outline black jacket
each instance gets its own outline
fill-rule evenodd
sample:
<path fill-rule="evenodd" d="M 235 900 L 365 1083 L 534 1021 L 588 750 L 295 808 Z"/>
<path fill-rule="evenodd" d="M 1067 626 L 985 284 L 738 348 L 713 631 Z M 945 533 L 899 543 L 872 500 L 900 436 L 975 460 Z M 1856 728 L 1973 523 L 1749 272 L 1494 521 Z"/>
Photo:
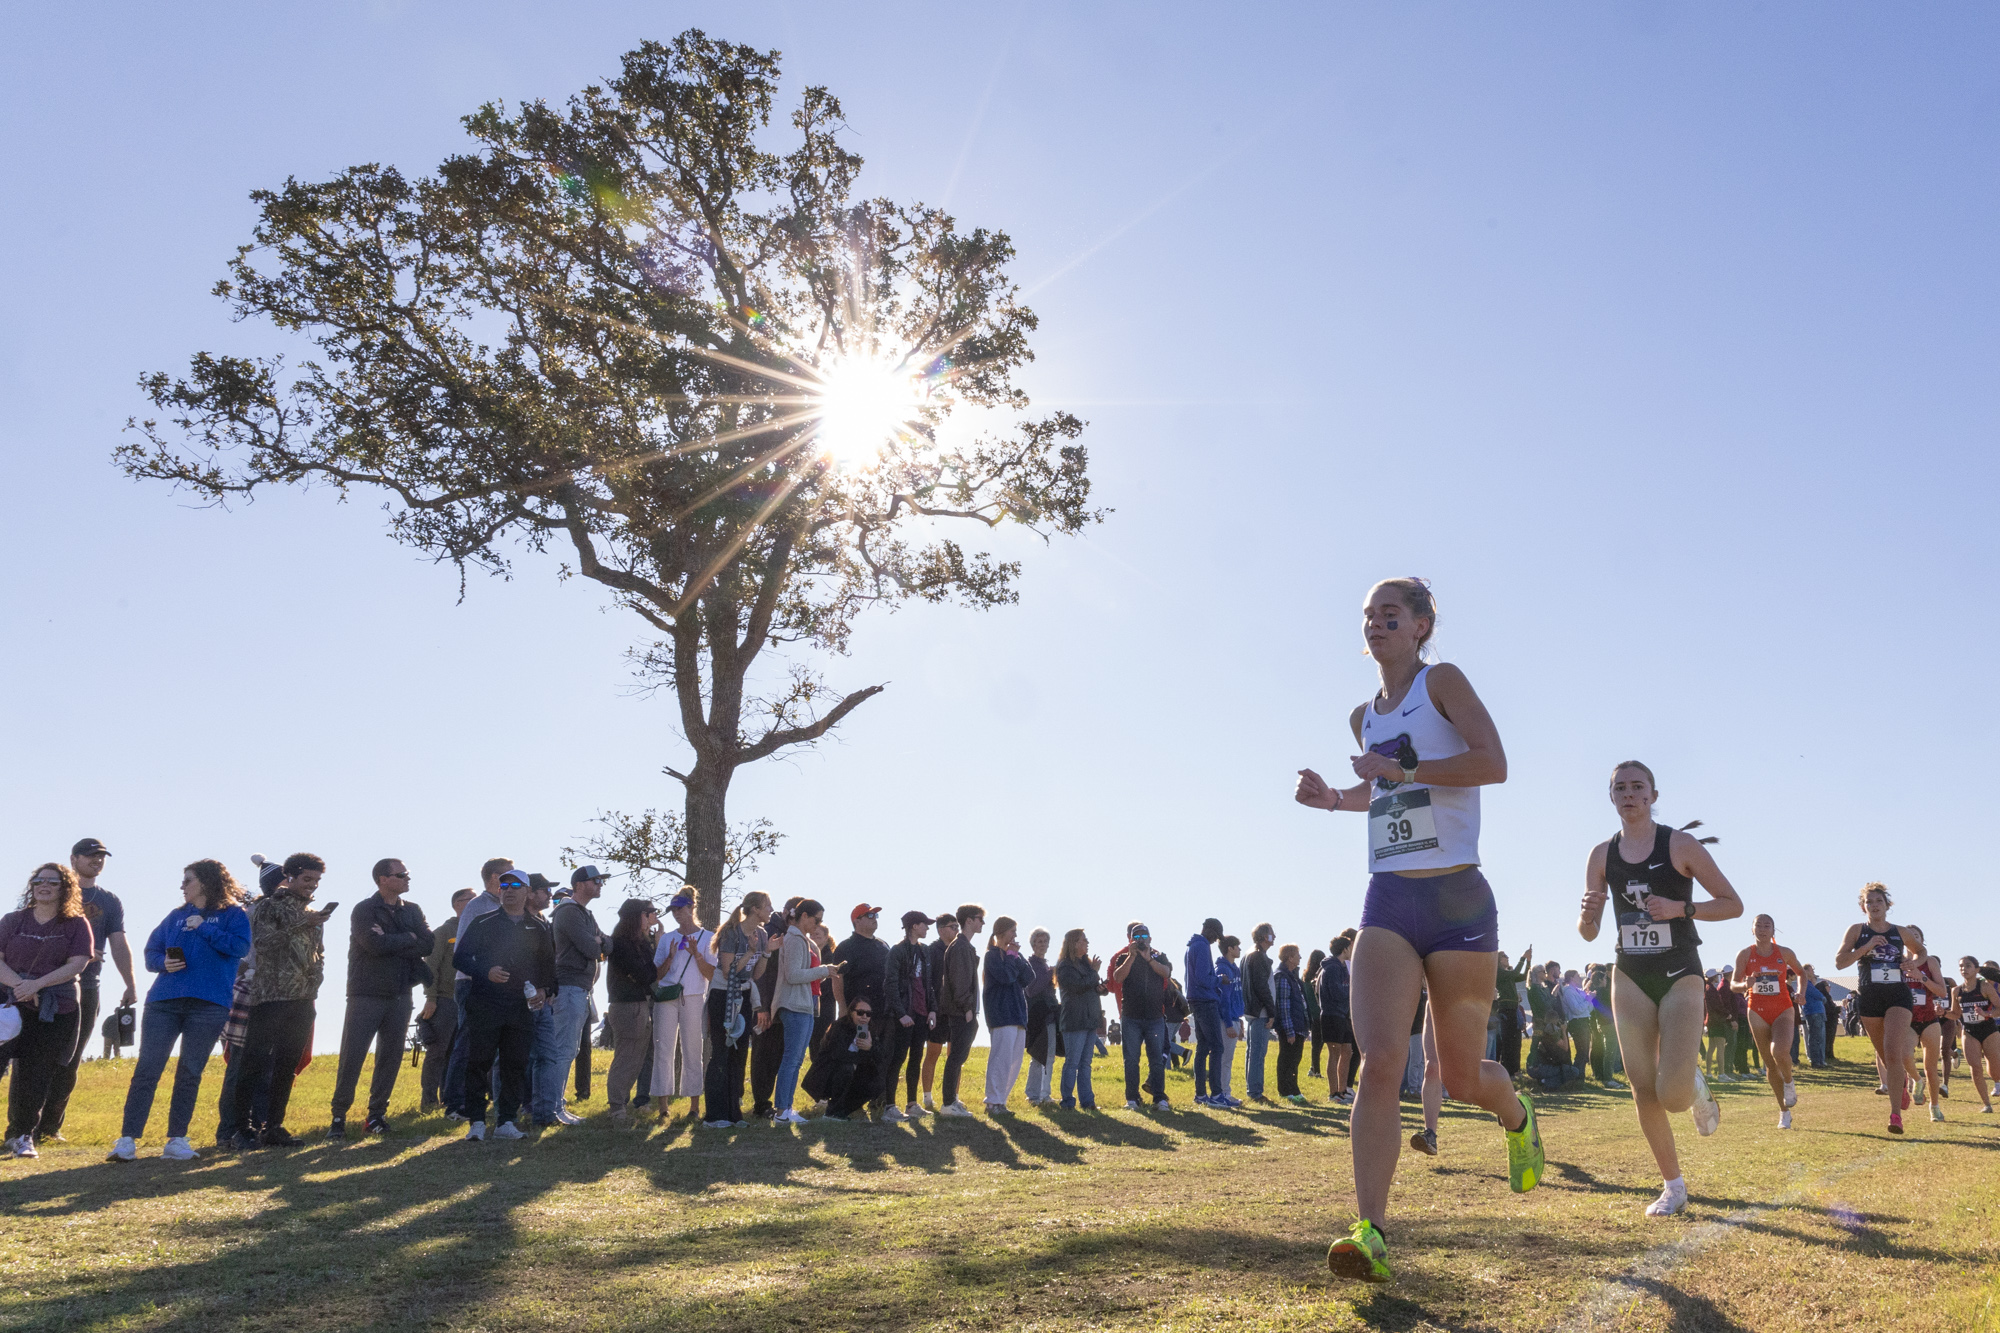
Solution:
<path fill-rule="evenodd" d="M 891 949 L 879 939 L 866 937 L 857 933 L 851 935 L 832 952 L 832 961 L 845 962 L 846 966 L 839 975 L 844 1002 L 850 1006 L 859 1000 L 866 999 L 874 1010 L 888 1009 L 887 988 Z"/>
<path fill-rule="evenodd" d="M 1245 957 L 1242 967 L 1242 977 L 1244 989 L 1244 1008 L 1246 1017 L 1274 1020 L 1277 1013 L 1276 999 L 1273 984 L 1273 961 L 1268 952 L 1253 951 Z"/>
<path fill-rule="evenodd" d="M 927 1029 L 932 1000 L 930 984 L 932 961 L 930 946 L 924 943 L 911 943 L 906 940 L 890 949 L 886 1003 L 889 1017 L 897 1021 L 909 1015 L 918 1029 Z"/>
<path fill-rule="evenodd" d="M 460 938 L 454 954 L 454 967 L 472 979 L 466 999 L 469 1005 L 491 1006 L 523 1003 L 523 982 L 532 981 L 540 994 L 553 998 L 557 990 L 553 938 L 550 926 L 528 913 L 514 919 L 502 911 L 493 911 L 474 919 Z M 496 966 L 510 974 L 507 982 L 495 985 L 487 975 Z"/>
<path fill-rule="evenodd" d="M 412 988 L 431 981 L 427 960 L 435 941 L 419 906 L 406 900 L 392 908 L 376 893 L 371 893 L 352 908 L 346 994 L 350 997 L 409 998 Z"/>

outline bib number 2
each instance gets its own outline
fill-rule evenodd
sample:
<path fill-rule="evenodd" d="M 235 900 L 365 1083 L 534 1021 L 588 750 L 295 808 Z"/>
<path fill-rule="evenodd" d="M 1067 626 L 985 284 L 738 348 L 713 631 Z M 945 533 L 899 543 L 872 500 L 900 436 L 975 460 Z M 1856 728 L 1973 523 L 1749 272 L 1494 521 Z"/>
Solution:
<path fill-rule="evenodd" d="M 1403 855 L 1436 849 L 1439 844 L 1429 788 L 1401 788 L 1376 798 L 1370 802 L 1369 825 L 1371 863 L 1377 863 Z"/>

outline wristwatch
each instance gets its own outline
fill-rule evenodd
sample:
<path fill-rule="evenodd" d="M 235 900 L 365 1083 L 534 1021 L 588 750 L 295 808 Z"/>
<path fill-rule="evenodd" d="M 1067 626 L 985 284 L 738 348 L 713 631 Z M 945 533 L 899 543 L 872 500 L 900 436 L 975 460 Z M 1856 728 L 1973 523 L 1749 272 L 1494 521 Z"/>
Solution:
<path fill-rule="evenodd" d="M 1403 783 L 1415 783 L 1416 779 L 1417 764 L 1406 765 L 1401 767 L 1402 779 Z"/>

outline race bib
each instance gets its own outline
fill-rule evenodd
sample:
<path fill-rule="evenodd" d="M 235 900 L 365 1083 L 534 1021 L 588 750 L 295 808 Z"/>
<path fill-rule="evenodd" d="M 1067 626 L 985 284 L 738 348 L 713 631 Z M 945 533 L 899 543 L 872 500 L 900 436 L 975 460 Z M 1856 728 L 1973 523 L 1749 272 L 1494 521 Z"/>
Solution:
<path fill-rule="evenodd" d="M 1876 965 L 1871 968 L 1870 980 L 1875 984 L 1895 984 L 1902 982 L 1902 975 L 1900 967 Z"/>
<path fill-rule="evenodd" d="M 1435 849 L 1439 846 L 1429 788 L 1398 788 L 1371 801 L 1369 813 L 1370 860 L 1377 863 L 1407 854 Z"/>
<path fill-rule="evenodd" d="M 1643 914 L 1625 914 L 1620 916 L 1619 933 L 1619 952 L 1630 955 L 1660 954 L 1671 949 L 1672 937 L 1670 922 L 1656 921 Z"/>
<path fill-rule="evenodd" d="M 1759 977 L 1752 982 L 1752 994 L 1764 996 L 1774 996 L 1782 993 L 1779 979 L 1768 977 Z"/>

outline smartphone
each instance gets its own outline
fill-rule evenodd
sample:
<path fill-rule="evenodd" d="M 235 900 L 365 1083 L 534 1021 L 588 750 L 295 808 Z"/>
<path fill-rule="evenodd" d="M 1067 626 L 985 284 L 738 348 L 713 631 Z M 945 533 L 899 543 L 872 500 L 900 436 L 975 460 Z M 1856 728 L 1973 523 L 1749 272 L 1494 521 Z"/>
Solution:
<path fill-rule="evenodd" d="M 329 914 L 336 910 L 339 905 L 337 901 L 325 903 L 321 909 L 324 913 Z"/>
<path fill-rule="evenodd" d="M 169 961 L 184 962 L 185 958 L 184 950 L 177 946 L 170 946 L 165 949 L 165 956 Z"/>

